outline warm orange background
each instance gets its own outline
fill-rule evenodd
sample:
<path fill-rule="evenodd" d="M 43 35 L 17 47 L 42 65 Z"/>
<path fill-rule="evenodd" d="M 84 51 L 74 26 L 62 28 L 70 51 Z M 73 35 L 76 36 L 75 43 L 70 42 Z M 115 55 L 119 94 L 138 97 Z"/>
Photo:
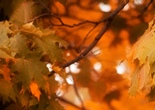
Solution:
<path fill-rule="evenodd" d="M 80 61 L 79 65 L 79 69 L 82 70 L 77 74 L 73 74 L 75 83 L 78 88 L 79 92 L 82 97 L 85 107 L 89 110 L 133 110 L 155 110 L 154 102 L 149 102 L 146 96 L 142 93 L 140 93 L 135 96 L 131 96 L 127 93 L 130 86 L 131 75 L 132 73 L 132 69 L 126 61 L 126 56 L 134 44 L 137 40 L 144 32 L 147 28 L 147 23 L 153 18 L 155 2 L 150 5 L 148 9 L 141 17 L 136 17 L 141 13 L 148 2 L 147 0 L 142 3 L 135 5 L 135 1 L 133 0 L 128 4 L 128 9 L 121 11 L 117 16 L 112 23 L 110 27 L 96 46 L 100 52 L 98 55 L 94 55 L 93 51 L 90 52 L 87 57 Z M 111 12 L 111 11 L 115 11 L 116 7 L 121 3 L 121 0 L 67 0 L 64 6 L 60 2 L 55 2 L 51 8 L 52 12 L 60 17 L 62 21 L 66 24 L 71 25 L 87 20 L 92 21 L 98 21 L 102 19 L 107 17 Z M 78 50 L 82 51 L 87 48 L 101 29 L 101 26 L 105 24 L 103 22 L 98 26 L 87 36 L 90 30 L 93 28 L 94 24 L 90 23 L 84 23 L 84 24 L 70 28 L 65 26 L 51 26 L 51 29 L 57 30 L 54 32 L 59 36 L 65 39 L 70 44 L 71 48 L 67 50 L 64 54 L 64 58 L 66 59 L 66 62 L 74 58 L 78 55 Z M 80 106 L 80 102 L 76 96 L 72 85 L 62 85 L 60 90 L 64 92 L 63 97 L 75 104 Z M 116 68 L 122 61 L 126 68 L 124 74 L 118 74 Z M 101 11 L 99 7 L 99 3 L 104 3 L 110 7 L 111 7 L 110 11 L 108 12 Z M 68 104 L 61 102 L 67 110 L 76 110 L 76 108 Z M 97 62 L 103 65 L 99 71 L 95 70 L 93 66 Z M 50 20 L 55 24 L 60 24 L 59 20 L 54 17 Z M 47 25 L 50 25 L 50 21 L 49 23 L 47 19 Z M 70 56 L 66 56 L 67 53 L 70 53 Z M 137 1 L 141 0 L 134 0 Z"/>

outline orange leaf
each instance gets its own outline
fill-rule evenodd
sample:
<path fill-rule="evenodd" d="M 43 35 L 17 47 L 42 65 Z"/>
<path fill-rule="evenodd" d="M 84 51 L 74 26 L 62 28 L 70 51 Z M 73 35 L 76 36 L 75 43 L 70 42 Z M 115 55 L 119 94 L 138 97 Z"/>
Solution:
<path fill-rule="evenodd" d="M 11 80 L 10 73 L 10 69 L 6 66 L 8 65 L 2 65 L 2 67 L 0 69 L 0 74 L 2 74 L 5 80 L 10 81 Z"/>
<path fill-rule="evenodd" d="M 40 97 L 41 93 L 39 89 L 38 84 L 32 81 L 30 84 L 30 89 L 32 94 L 39 100 L 40 100 Z"/>

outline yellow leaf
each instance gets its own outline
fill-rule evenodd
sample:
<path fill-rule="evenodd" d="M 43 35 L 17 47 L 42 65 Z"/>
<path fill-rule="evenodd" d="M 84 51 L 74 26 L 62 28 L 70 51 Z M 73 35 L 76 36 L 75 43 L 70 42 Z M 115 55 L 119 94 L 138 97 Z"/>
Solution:
<path fill-rule="evenodd" d="M 28 23 L 22 26 L 19 30 L 20 31 L 25 33 L 39 36 L 39 37 L 48 36 L 52 34 L 52 35 L 56 32 L 48 28 L 43 30 L 41 30 L 38 26 L 37 28 L 34 24 L 33 26 L 33 22 L 29 22 L 31 23 Z"/>
<path fill-rule="evenodd" d="M 129 60 L 133 61 L 137 59 L 139 60 L 140 66 L 146 62 L 146 59 L 148 59 L 149 64 L 153 64 L 155 60 L 155 48 L 152 47 L 154 47 L 155 39 L 155 32 L 154 34 L 155 28 L 154 21 L 155 19 L 153 20 L 149 23 L 149 27 L 141 37 L 136 43 L 133 47 L 131 51 L 127 57 Z"/>
<path fill-rule="evenodd" d="M 149 74 L 150 70 L 150 66 L 148 61 L 146 61 L 146 63 L 142 65 L 141 69 L 140 67 L 139 78 L 139 90 L 151 91 L 150 90 L 151 86 L 150 88 L 150 82 L 152 82 L 151 76 Z"/>
<path fill-rule="evenodd" d="M 40 97 L 41 93 L 39 89 L 38 84 L 32 81 L 30 84 L 30 89 L 32 94 L 39 100 L 40 100 Z"/>
<path fill-rule="evenodd" d="M 133 47 L 129 55 L 127 56 L 128 60 L 134 63 L 136 67 L 136 69 L 132 76 L 131 86 L 129 92 L 130 90 L 130 94 L 134 94 L 135 95 L 138 91 L 142 91 L 146 93 L 149 93 L 152 87 L 154 87 L 155 84 L 153 79 L 154 75 L 153 73 L 154 73 L 155 54 L 155 50 L 154 46 L 155 40 L 155 18 L 149 23 L 149 27 L 141 37 L 136 43 Z"/>
<path fill-rule="evenodd" d="M 138 73 L 139 75 L 139 67 L 137 67 L 133 75 L 132 74 L 131 85 L 129 89 L 129 93 L 131 96 L 135 96 L 137 94 L 139 86 Z"/>

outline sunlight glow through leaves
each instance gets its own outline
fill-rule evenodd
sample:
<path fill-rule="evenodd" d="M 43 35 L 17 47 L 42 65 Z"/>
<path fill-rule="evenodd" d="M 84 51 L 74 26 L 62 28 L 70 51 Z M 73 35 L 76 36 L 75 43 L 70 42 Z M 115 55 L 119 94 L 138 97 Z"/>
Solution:
<path fill-rule="evenodd" d="M 49 71 L 51 72 L 52 70 L 52 65 L 49 63 L 46 65 Z"/>
<path fill-rule="evenodd" d="M 92 50 L 93 55 L 97 55 L 101 53 L 101 51 L 99 47 L 94 47 Z"/>
<path fill-rule="evenodd" d="M 68 75 L 66 79 L 67 83 L 71 85 L 75 84 L 74 83 L 73 77 L 70 75 Z"/>
<path fill-rule="evenodd" d="M 134 0 L 134 4 L 137 5 L 141 5 L 143 2 L 143 0 Z"/>
<path fill-rule="evenodd" d="M 124 74 L 126 70 L 126 67 L 124 63 L 120 63 L 122 64 L 117 65 L 116 70 L 118 74 Z"/>
<path fill-rule="evenodd" d="M 94 69 L 97 71 L 100 71 L 102 67 L 102 64 L 100 62 L 96 62 L 94 65 Z"/>
<path fill-rule="evenodd" d="M 75 63 L 71 65 L 70 66 L 70 70 L 71 72 L 76 74 L 80 72 L 81 71 L 78 67 L 79 63 L 75 62 L 77 63 Z"/>
<path fill-rule="evenodd" d="M 99 7 L 101 11 L 106 12 L 110 12 L 111 10 L 111 6 L 109 4 L 105 4 L 101 2 L 100 4 L 99 2 Z"/>

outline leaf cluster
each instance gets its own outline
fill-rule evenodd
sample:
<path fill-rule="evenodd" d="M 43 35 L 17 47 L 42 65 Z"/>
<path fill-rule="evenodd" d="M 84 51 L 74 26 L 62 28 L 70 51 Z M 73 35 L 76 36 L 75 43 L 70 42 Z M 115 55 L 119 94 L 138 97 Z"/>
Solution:
<path fill-rule="evenodd" d="M 40 110 L 46 109 L 47 110 L 51 108 L 51 107 L 55 107 L 51 110 L 59 110 L 63 109 L 55 99 L 56 98 L 55 93 L 55 92 L 58 87 L 58 83 L 55 81 L 54 76 L 50 77 L 48 77 L 49 71 L 47 67 L 46 68 L 47 61 L 50 61 L 51 63 L 56 62 L 61 62 L 63 59 L 62 52 L 62 48 L 60 47 L 66 47 L 67 43 L 58 37 L 54 35 L 53 31 L 49 29 L 41 29 L 34 26 L 33 23 L 29 23 L 24 25 L 19 28 L 16 28 L 15 25 L 7 21 L 4 21 L 0 22 L 0 29 L 1 33 L 0 40 L 0 95 L 4 103 L 6 102 L 13 101 L 14 103 L 18 103 L 21 107 L 20 109 L 24 108 L 32 110 L 31 109 L 31 108 L 35 109 Z M 49 59 L 47 60 L 43 60 L 45 57 Z"/>
<path fill-rule="evenodd" d="M 154 47 L 155 37 L 155 27 L 154 23 L 155 19 L 153 19 L 149 24 L 148 28 L 142 36 L 136 43 L 128 56 L 129 61 L 134 62 L 135 66 L 135 71 L 132 76 L 132 83 L 129 91 L 131 95 L 136 95 L 137 91 L 138 92 L 144 91 L 147 94 L 151 92 L 155 85 L 155 75 L 154 77 L 155 69 L 154 70 L 155 62 L 155 51 L 153 47 Z"/>

